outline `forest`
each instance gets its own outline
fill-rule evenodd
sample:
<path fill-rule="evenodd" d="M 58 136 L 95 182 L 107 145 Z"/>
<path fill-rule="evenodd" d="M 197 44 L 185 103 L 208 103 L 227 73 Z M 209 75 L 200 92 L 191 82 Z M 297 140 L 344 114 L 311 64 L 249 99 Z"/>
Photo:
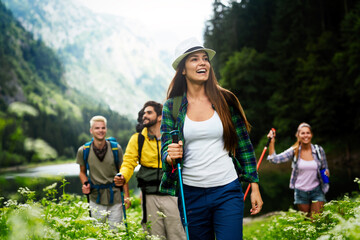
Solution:
<path fill-rule="evenodd" d="M 259 150 L 265 146 L 267 132 L 273 127 L 277 130 L 277 142 L 278 150 L 283 150 L 296 141 L 295 134 L 298 125 L 302 122 L 311 124 L 314 134 L 313 142 L 323 145 L 330 158 L 330 162 L 336 167 L 344 167 L 359 171 L 359 152 L 358 148 L 360 127 L 360 0 L 318 0 L 314 1 L 256 0 L 231 1 L 226 5 L 217 0 L 213 3 L 213 16 L 206 24 L 205 45 L 218 52 L 212 63 L 221 85 L 233 91 L 238 97 L 252 126 L 251 138 Z"/>

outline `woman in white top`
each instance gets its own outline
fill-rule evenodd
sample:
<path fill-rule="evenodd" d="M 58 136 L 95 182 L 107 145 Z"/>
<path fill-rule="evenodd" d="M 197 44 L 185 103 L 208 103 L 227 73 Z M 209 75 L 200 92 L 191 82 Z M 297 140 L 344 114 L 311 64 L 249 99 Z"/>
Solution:
<path fill-rule="evenodd" d="M 188 39 L 180 44 L 177 50 L 176 59 L 172 65 L 176 72 L 168 91 L 168 100 L 164 103 L 161 128 L 162 155 L 164 175 L 160 187 L 160 191 L 173 195 L 178 195 L 179 183 L 176 168 L 176 159 L 181 159 L 183 182 L 190 240 L 242 239 L 242 225 L 244 205 L 241 181 L 251 182 L 252 190 L 251 199 L 252 205 L 251 214 L 259 213 L 263 204 L 259 190 L 255 154 L 248 133 L 248 122 L 237 98 L 229 91 L 219 86 L 210 63 L 211 58 L 215 55 L 215 51 L 203 47 L 196 39 Z M 179 131 L 179 143 L 172 143 L 171 133 L 174 129 Z M 176 99 L 181 101 L 176 118 L 172 115 Z M 179 205 L 180 214 L 183 214 L 180 198 Z"/>
<path fill-rule="evenodd" d="M 269 153 L 268 160 L 273 163 L 281 163 L 289 161 L 293 161 L 292 168 L 292 172 L 290 182 L 290 188 L 294 190 L 294 203 L 300 211 L 306 212 L 308 217 L 315 213 L 319 213 L 321 210 L 326 200 L 325 195 L 329 188 L 328 178 L 330 175 L 326 159 L 325 152 L 321 146 L 313 145 L 311 142 L 313 135 L 310 125 L 306 123 L 301 123 L 298 127 L 296 134 L 297 140 L 295 144 L 285 151 L 279 154 L 275 154 L 275 133 L 271 130 L 267 136 L 272 139 L 269 146 Z"/>

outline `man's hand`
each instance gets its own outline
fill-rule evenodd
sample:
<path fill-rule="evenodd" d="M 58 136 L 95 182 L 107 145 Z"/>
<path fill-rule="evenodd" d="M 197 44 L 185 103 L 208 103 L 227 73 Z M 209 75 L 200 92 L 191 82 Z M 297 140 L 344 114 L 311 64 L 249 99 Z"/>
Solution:
<path fill-rule="evenodd" d="M 86 194 L 90 194 L 91 189 L 90 188 L 90 184 L 87 182 L 85 182 L 82 187 L 82 190 L 83 194 L 88 195 Z"/>
<path fill-rule="evenodd" d="M 115 176 L 114 179 L 115 186 L 120 187 L 124 185 L 125 183 L 125 179 L 123 175 L 119 176 Z"/>
<path fill-rule="evenodd" d="M 129 209 L 131 206 L 131 201 L 129 197 L 126 197 L 124 200 L 126 209 Z"/>

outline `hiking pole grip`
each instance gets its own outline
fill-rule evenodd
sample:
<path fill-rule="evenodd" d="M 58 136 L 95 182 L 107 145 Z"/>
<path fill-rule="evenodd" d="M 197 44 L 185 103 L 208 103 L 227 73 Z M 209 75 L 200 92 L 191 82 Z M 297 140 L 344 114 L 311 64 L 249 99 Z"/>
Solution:
<path fill-rule="evenodd" d="M 260 169 L 259 168 L 266 151 L 269 146 L 270 142 L 271 142 L 272 138 L 269 137 L 266 144 L 260 157 L 257 165 L 257 169 L 256 170 Z M 251 186 L 251 184 L 249 183 L 244 195 L 244 202 L 246 198 Z M 271 128 L 271 131 L 276 132 L 275 128 Z"/>
<path fill-rule="evenodd" d="M 266 147 L 269 147 L 270 141 L 271 143 L 272 138 L 269 137 L 267 142 Z M 272 130 L 274 134 L 276 133 L 276 129 L 275 128 L 271 128 L 271 132 Z"/>
<path fill-rule="evenodd" d="M 178 135 L 174 134 L 172 136 L 172 142 L 174 143 L 178 143 L 179 139 L 178 140 Z"/>
<path fill-rule="evenodd" d="M 172 143 L 178 143 L 179 141 L 179 132 L 178 130 L 174 130 L 169 133 L 172 135 Z M 180 159 L 176 159 L 175 162 L 177 164 L 182 160 Z"/>
<path fill-rule="evenodd" d="M 120 186 L 115 185 L 115 187 L 120 189 L 121 192 L 123 192 L 123 186 L 124 185 Z M 123 175 L 121 173 L 117 173 L 116 176 L 120 177 Z"/>

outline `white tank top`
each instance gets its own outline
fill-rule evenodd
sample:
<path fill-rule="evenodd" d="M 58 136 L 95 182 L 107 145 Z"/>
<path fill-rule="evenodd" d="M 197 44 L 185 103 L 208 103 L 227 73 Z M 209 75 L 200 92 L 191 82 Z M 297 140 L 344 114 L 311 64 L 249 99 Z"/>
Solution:
<path fill-rule="evenodd" d="M 223 133 L 223 128 L 221 120 L 216 111 L 210 119 L 203 121 L 193 121 L 186 116 L 183 130 L 185 142 L 184 151 L 184 160 L 182 174 L 184 184 L 197 187 L 216 187 L 225 185 L 237 179 L 237 174 L 231 158 L 228 153 L 224 148 Z"/>
<path fill-rule="evenodd" d="M 295 184 L 295 188 L 304 191 L 310 191 L 314 189 L 320 184 L 319 180 L 317 176 L 317 164 L 315 160 L 307 161 L 300 158 L 299 160 L 298 167 L 298 175 Z"/>

